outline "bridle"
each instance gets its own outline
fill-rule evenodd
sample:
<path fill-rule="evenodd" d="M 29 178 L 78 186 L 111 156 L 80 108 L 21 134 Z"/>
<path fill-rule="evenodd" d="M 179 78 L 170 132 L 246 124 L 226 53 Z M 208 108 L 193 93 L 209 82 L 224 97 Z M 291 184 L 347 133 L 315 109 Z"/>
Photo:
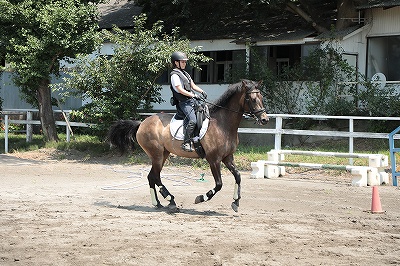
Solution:
<path fill-rule="evenodd" d="M 250 98 L 249 96 L 254 93 L 259 93 L 261 94 L 260 90 L 256 89 L 254 89 L 246 93 L 245 102 L 246 102 L 248 106 L 250 111 L 248 112 L 244 112 L 244 114 L 251 116 L 257 120 L 258 122 L 258 114 L 259 114 L 266 111 L 265 107 L 258 110 L 254 110 L 253 106 L 250 103 Z"/>

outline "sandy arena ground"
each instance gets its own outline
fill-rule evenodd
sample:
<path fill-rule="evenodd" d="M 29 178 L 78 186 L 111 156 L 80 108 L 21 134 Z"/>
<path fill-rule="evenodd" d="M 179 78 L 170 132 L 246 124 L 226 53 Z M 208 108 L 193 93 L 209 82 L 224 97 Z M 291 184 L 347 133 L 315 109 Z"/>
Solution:
<path fill-rule="evenodd" d="M 274 179 L 250 179 L 250 172 L 242 172 L 242 198 L 239 212 L 235 213 L 231 208 L 234 180 L 228 172 L 224 172 L 224 187 L 211 201 L 194 205 L 194 198 L 215 186 L 209 170 L 205 171 L 204 181 L 199 180 L 203 171 L 186 168 L 166 167 L 163 172 L 164 182 L 176 199 L 180 212 L 171 214 L 166 210 L 156 210 L 151 205 L 146 176 L 150 165 L 122 165 L 107 161 L 91 163 L 67 160 L 60 161 L 32 156 L 17 155 L 0 155 L 0 265 L 215 265 L 400 265 L 400 188 L 388 185 L 379 187 L 379 195 L 385 214 L 370 214 L 372 191 L 371 187 L 351 187 L 351 176 L 331 177 L 320 171 L 308 171 Z"/>

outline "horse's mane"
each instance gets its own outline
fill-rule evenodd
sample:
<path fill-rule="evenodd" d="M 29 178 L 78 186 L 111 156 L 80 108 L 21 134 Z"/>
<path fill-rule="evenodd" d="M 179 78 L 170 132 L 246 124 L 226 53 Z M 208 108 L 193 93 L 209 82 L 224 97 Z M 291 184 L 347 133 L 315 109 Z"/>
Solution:
<path fill-rule="evenodd" d="M 241 90 L 242 86 L 242 82 L 240 82 L 233 84 L 229 85 L 227 90 L 216 100 L 209 106 L 209 109 L 210 113 L 213 113 L 219 109 L 221 109 L 218 107 L 226 107 L 229 102 L 231 97 L 239 91 Z"/>

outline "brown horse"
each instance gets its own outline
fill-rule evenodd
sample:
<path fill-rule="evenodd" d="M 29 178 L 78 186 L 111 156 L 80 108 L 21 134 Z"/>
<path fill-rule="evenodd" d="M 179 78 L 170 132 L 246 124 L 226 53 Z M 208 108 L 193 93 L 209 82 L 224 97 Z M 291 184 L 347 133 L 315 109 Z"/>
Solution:
<path fill-rule="evenodd" d="M 247 114 L 255 117 L 258 123 L 263 125 L 267 123 L 269 119 L 263 105 L 263 99 L 259 89 L 260 83 L 248 80 L 243 81 L 229 86 L 226 92 L 214 103 L 209 103 L 210 119 L 208 129 L 205 135 L 200 141 L 205 151 L 205 158 L 209 164 L 215 181 L 215 187 L 204 194 L 196 197 L 195 204 L 210 200 L 222 188 L 221 167 L 222 161 L 233 175 L 235 179 L 235 186 L 232 207 L 237 213 L 239 207 L 241 176 L 235 166 L 233 155 L 238 145 L 238 130 L 243 114 Z M 163 184 L 160 177 L 160 173 L 167 158 L 172 153 L 182 157 L 199 158 L 196 152 L 186 152 L 181 149 L 182 141 L 175 140 L 170 132 L 170 122 L 173 114 L 158 113 L 147 118 L 143 121 L 121 120 L 112 125 L 108 133 L 108 141 L 123 152 L 134 148 L 134 140 L 140 145 L 152 161 L 152 167 L 148 175 L 152 204 L 158 208 L 162 207 L 157 195 L 155 185 L 159 186 L 159 192 L 169 203 L 168 207 L 172 210 L 177 210 L 174 197 Z"/>

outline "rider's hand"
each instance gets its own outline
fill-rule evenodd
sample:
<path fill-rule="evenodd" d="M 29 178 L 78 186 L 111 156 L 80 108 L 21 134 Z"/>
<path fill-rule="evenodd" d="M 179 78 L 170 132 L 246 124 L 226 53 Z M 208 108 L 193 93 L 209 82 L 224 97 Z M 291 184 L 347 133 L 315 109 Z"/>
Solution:
<path fill-rule="evenodd" d="M 207 99 L 207 93 L 204 91 L 202 91 L 201 94 L 204 99 Z"/>
<path fill-rule="evenodd" d="M 194 93 L 194 94 L 193 98 L 199 100 L 201 100 L 201 97 L 198 95 Z"/>

